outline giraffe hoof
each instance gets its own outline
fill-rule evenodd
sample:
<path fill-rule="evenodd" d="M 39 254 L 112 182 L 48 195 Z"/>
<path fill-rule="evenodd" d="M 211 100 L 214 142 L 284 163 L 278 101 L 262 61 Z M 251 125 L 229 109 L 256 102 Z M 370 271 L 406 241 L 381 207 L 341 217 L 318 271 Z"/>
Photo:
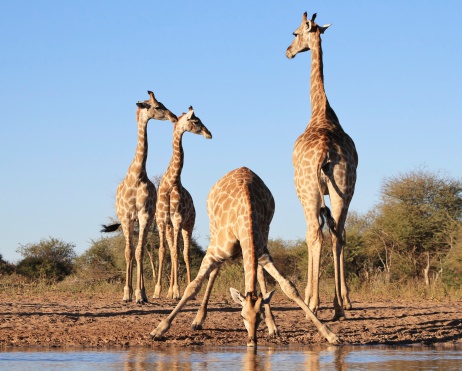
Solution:
<path fill-rule="evenodd" d="M 269 333 L 269 338 L 275 338 L 279 337 L 280 334 L 279 334 L 278 330 L 273 331 L 275 332 Z"/>
<path fill-rule="evenodd" d="M 335 313 L 333 318 L 332 321 L 341 321 L 346 320 L 346 316 L 344 312 L 340 313 Z"/>
<path fill-rule="evenodd" d="M 353 308 L 351 303 L 348 303 L 343 306 L 344 310 L 351 310 Z"/>
<path fill-rule="evenodd" d="M 191 326 L 191 330 L 195 331 L 200 330 L 202 330 L 203 329 L 202 324 L 198 323 L 193 323 Z"/>

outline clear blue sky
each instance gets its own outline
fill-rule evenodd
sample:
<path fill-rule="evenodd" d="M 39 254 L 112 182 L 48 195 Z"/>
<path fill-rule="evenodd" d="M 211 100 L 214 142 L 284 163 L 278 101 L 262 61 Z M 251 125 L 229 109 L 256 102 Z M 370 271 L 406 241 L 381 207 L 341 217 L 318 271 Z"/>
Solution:
<path fill-rule="evenodd" d="M 305 128 L 310 116 L 309 86 L 310 52 L 301 54 L 289 61 L 284 55 L 304 11 L 318 12 L 317 23 L 332 25 L 323 36 L 324 66 L 326 93 L 344 128 L 355 141 L 359 155 L 358 183 L 350 209 L 363 213 L 371 209 L 379 200 L 380 187 L 384 178 L 424 166 L 430 171 L 443 171 L 455 178 L 462 177 L 462 35 L 460 23 L 462 1 L 456 0 L 438 1 L 272 1 L 77 1 L 27 0 L 23 1 L 2 1 L 0 11 L 0 165 L 0 254 L 13 263 L 21 258 L 16 252 L 19 245 L 36 242 L 51 236 L 76 244 L 76 253 L 83 253 L 100 236 L 100 225 L 115 215 L 115 192 L 133 158 L 136 145 L 135 102 L 147 99 L 147 89 L 153 90 L 160 101 L 179 116 L 192 104 L 196 113 L 213 134 L 212 140 L 186 133 L 184 137 L 185 163 L 181 181 L 193 196 L 197 212 L 194 237 L 206 248 L 209 235 L 206 198 L 211 186 L 227 172 L 241 166 L 250 167 L 265 181 L 275 197 L 277 207 L 269 237 L 291 240 L 304 237 L 306 228 L 302 209 L 295 192 L 291 159 L 293 144 Z M 148 127 L 149 142 L 148 173 L 150 177 L 164 173 L 170 159 L 172 127 L 170 122 L 151 121 Z"/>

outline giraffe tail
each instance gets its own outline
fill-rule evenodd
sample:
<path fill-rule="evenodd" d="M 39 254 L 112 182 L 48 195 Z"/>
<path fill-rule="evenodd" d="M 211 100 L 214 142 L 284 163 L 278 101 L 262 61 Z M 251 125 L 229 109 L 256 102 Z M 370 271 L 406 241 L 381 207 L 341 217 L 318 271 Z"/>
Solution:
<path fill-rule="evenodd" d="M 332 233 L 338 237 L 336 229 L 336 223 L 334 219 L 331 214 L 330 208 L 326 206 L 324 198 L 324 193 L 322 189 L 320 178 L 321 178 L 321 172 L 323 171 L 323 167 L 328 163 L 328 157 L 326 153 L 318 163 L 318 186 L 321 198 L 321 202 L 320 213 L 321 221 L 318 232 L 322 237 L 322 230 L 326 222 L 330 233 Z"/>
<path fill-rule="evenodd" d="M 108 225 L 102 225 L 103 229 L 102 228 L 100 232 L 107 233 L 113 232 L 117 230 L 118 230 L 121 225 L 120 223 L 114 223 L 116 224 Z"/>
<path fill-rule="evenodd" d="M 333 217 L 332 217 L 330 209 L 326 206 L 324 204 L 324 207 L 321 207 L 320 210 L 321 222 L 319 230 L 320 229 L 321 231 L 325 223 L 327 223 L 328 228 L 331 233 L 338 237 L 337 234 L 336 227 L 336 223 Z"/>

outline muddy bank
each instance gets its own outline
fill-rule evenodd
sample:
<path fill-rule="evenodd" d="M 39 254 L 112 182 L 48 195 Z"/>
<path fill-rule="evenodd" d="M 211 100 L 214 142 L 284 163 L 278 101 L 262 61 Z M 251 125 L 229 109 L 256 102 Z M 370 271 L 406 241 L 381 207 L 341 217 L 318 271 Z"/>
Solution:
<path fill-rule="evenodd" d="M 13 299 L 4 294 L 0 294 L 0 347 L 56 347 L 71 348 L 94 347 L 126 347 L 138 346 L 147 347 L 209 345 L 246 345 L 246 332 L 240 316 L 240 307 L 228 299 L 219 300 L 212 298 L 207 318 L 202 331 L 192 331 L 190 327 L 200 302 L 191 301 L 178 316 L 162 341 L 151 341 L 149 334 L 166 314 L 173 309 L 175 302 L 163 299 L 139 306 L 134 303 L 124 304 L 119 297 L 99 295 L 88 296 L 71 294 L 21 297 L 17 296 Z M 318 315 L 321 321 L 327 324 L 340 338 L 343 344 L 430 344 L 435 343 L 462 344 L 462 302 L 397 301 L 393 302 L 353 302 L 353 309 L 347 312 L 348 319 L 340 322 L 331 321 L 333 311 L 331 307 L 322 307 Z M 275 318 L 281 335 L 276 338 L 268 338 L 265 323 L 260 326 L 258 340 L 260 345 L 295 345 L 328 344 L 294 303 L 284 298 L 276 296 L 273 305 Z"/>

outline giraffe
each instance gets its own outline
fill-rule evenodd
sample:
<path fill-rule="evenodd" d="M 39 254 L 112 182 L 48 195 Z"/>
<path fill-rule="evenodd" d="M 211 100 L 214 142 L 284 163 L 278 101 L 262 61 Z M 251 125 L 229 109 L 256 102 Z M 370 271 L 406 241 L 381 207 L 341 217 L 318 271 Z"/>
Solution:
<path fill-rule="evenodd" d="M 195 221 L 195 210 L 191 194 L 182 186 L 181 176 L 184 160 L 184 154 L 182 143 L 183 134 L 187 131 L 194 134 L 199 134 L 208 139 L 212 138 L 211 133 L 194 113 L 193 107 L 190 105 L 188 113 L 181 115 L 174 126 L 172 146 L 173 152 L 169 165 L 159 184 L 158 195 L 155 217 L 159 233 L 159 263 L 157 281 L 153 297 L 160 298 L 163 264 L 166 250 L 165 243 L 166 239 L 169 246 L 171 259 L 171 270 L 170 283 L 167 298 L 180 299 L 178 280 L 178 264 L 179 236 L 180 230 L 183 238 L 184 248 L 183 254 L 186 265 L 188 284 L 191 280 L 189 254 L 190 242 Z"/>
<path fill-rule="evenodd" d="M 137 263 L 137 281 L 135 293 L 136 303 L 141 304 L 148 301 L 145 291 L 142 262 L 144 253 L 143 249 L 149 228 L 154 218 L 157 195 L 154 184 L 149 180 L 146 170 L 146 163 L 148 151 L 147 124 L 150 119 L 168 120 L 174 123 L 179 119 L 161 103 L 157 101 L 152 91 L 148 91 L 149 99 L 135 104 L 138 106 L 136 114 L 138 129 L 138 141 L 134 158 L 123 181 L 119 185 L 116 192 L 116 212 L 120 222 L 109 226 L 103 225 L 102 232 L 111 232 L 117 230 L 121 225 L 125 238 L 126 280 L 124 289 L 123 302 L 132 301 L 133 290 L 132 286 L 133 254 Z M 136 220 L 138 224 L 138 241 L 135 251 L 133 239 L 134 229 Z"/>
<path fill-rule="evenodd" d="M 293 153 L 294 179 L 297 195 L 303 206 L 307 225 L 306 240 L 309 252 L 308 271 L 308 280 L 305 293 L 305 302 L 315 314 L 319 306 L 319 270 L 322 239 L 322 228 L 326 220 L 331 233 L 335 273 L 334 320 L 346 318 L 344 309 L 351 309 L 351 303 L 345 279 L 344 258 L 344 249 L 346 238 L 344 227 L 350 202 L 353 196 L 356 180 L 356 173 L 358 158 L 354 142 L 341 126 L 339 121 L 326 96 L 324 85 L 321 35 L 331 24 L 320 26 L 315 23 L 316 13 L 309 21 L 305 12 L 300 26 L 294 32 L 295 39 L 287 49 L 286 56 L 291 60 L 298 53 L 311 50 L 312 56 L 310 91 L 312 115 L 306 130 L 296 140 Z M 329 195 L 332 211 L 325 204 L 324 195 Z"/>
<path fill-rule="evenodd" d="M 269 304 L 274 291 L 261 293 L 257 297 L 256 288 L 256 283 L 258 279 L 258 264 L 276 279 L 285 294 L 302 308 L 307 317 L 311 319 L 321 334 L 331 343 L 338 343 L 339 339 L 327 326 L 321 323 L 311 311 L 300 296 L 294 284 L 281 275 L 275 266 L 267 248 L 268 234 L 275 207 L 273 196 L 262 180 L 256 174 L 246 167 L 241 167 L 230 172 L 223 177 L 212 187 L 207 199 L 207 210 L 210 221 L 210 244 L 203 259 L 196 278 L 188 284 L 181 299 L 172 311 L 151 333 L 151 337 L 158 340 L 168 331 L 174 318 L 189 300 L 197 295 L 204 280 L 208 278 L 210 274 L 216 275 L 220 266 L 225 260 L 242 255 L 245 275 L 245 297 L 234 288 L 230 289 L 232 298 L 242 306 L 241 314 L 248 333 L 247 347 L 255 347 L 257 343 L 256 331 L 265 314 L 263 305 Z"/>

